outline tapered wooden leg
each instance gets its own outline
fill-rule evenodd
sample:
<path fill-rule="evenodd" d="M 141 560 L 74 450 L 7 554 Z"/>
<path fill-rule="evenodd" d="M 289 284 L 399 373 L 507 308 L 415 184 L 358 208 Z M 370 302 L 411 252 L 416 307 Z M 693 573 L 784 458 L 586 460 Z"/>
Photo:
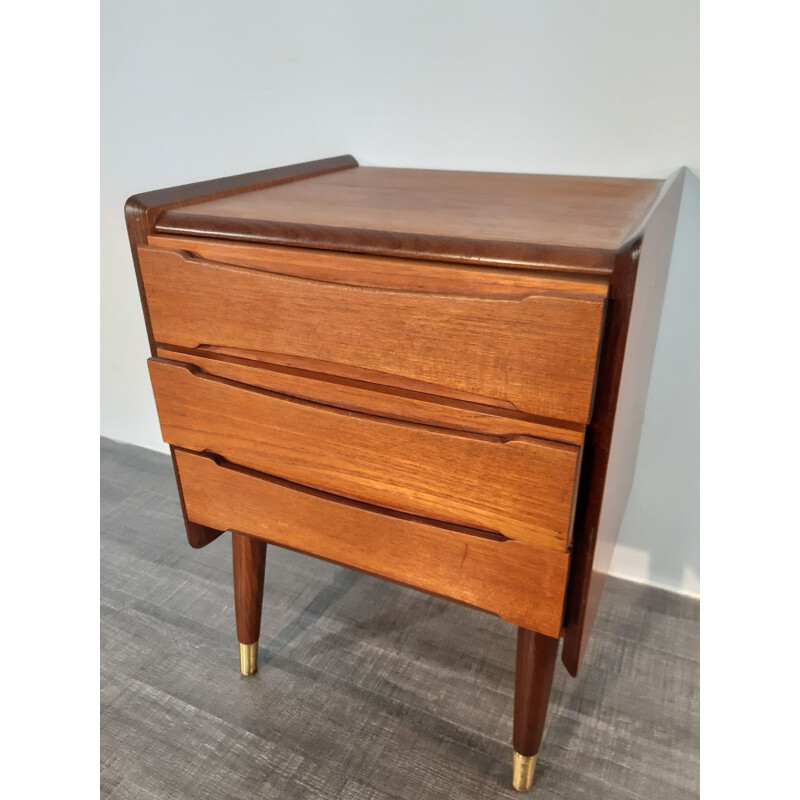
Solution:
<path fill-rule="evenodd" d="M 233 574 L 237 635 L 240 647 L 240 665 L 242 675 L 252 675 L 257 669 L 258 640 L 260 633 L 267 542 L 240 533 L 232 532 L 233 552 Z"/>
<path fill-rule="evenodd" d="M 513 785 L 517 791 L 527 791 L 531 785 L 544 730 L 558 647 L 558 640 L 523 628 L 519 628 L 517 646 L 513 742 L 514 748 Z"/>

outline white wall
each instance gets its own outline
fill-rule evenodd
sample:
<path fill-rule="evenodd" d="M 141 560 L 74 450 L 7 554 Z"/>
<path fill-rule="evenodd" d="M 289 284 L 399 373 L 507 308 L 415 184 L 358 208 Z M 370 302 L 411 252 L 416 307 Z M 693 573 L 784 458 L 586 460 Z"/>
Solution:
<path fill-rule="evenodd" d="M 147 343 L 123 221 L 123 201 L 134 192 L 350 152 L 364 165 L 646 177 L 664 177 L 682 164 L 699 173 L 698 92 L 698 5 L 697 0 L 553 2 L 549 0 L 406 0 L 396 3 L 356 0 L 283 2 L 211 0 L 107 0 L 102 5 L 102 96 L 101 209 L 102 328 L 101 433 L 112 438 L 163 450 L 145 366 Z M 699 590 L 698 303 L 698 178 L 688 175 L 633 492 L 613 567 L 618 574 L 690 592 Z"/>

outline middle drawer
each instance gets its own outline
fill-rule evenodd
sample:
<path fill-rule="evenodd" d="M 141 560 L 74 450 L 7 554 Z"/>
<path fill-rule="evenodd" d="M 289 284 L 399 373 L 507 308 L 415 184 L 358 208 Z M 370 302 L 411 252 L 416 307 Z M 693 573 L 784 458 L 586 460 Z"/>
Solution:
<path fill-rule="evenodd" d="M 521 541 L 536 543 L 563 551 L 568 547 L 575 484 L 580 450 L 576 446 L 524 436 L 500 437 L 452 430 L 365 414 L 290 397 L 207 374 L 195 367 L 160 359 L 150 359 L 149 366 L 163 437 L 169 444 L 197 452 L 211 452 L 234 464 L 348 498 Z"/>

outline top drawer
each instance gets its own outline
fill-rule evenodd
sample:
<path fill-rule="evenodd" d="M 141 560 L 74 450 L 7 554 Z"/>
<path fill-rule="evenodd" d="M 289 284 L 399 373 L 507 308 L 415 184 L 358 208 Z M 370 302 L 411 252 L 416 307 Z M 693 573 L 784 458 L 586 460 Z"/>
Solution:
<path fill-rule="evenodd" d="M 410 261 L 407 288 L 365 284 L 363 276 L 352 282 L 352 255 L 304 251 L 320 268 L 309 279 L 280 266 L 281 248 L 271 248 L 273 264 L 267 267 L 211 261 L 184 251 L 139 247 L 140 264 L 155 341 L 181 347 L 248 351 L 249 356 L 272 360 L 286 356 L 314 361 L 315 369 L 341 374 L 342 367 L 367 371 L 372 380 L 392 385 L 423 387 L 426 392 L 454 397 L 466 397 L 552 419 L 584 423 L 589 419 L 605 301 L 597 292 L 580 294 L 567 282 L 563 292 L 552 279 L 546 283 L 520 277 L 511 286 L 503 271 L 433 265 L 428 268 Z M 446 285 L 436 277 L 441 274 L 449 276 Z M 286 252 L 287 263 L 297 254 Z"/>

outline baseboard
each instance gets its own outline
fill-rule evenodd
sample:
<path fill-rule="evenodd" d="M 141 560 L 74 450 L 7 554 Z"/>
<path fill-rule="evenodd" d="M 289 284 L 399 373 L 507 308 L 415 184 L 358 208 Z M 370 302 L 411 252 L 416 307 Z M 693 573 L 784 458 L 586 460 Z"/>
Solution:
<path fill-rule="evenodd" d="M 700 586 L 699 577 L 690 567 L 684 567 L 680 583 L 661 581 L 650 576 L 650 554 L 644 551 L 618 544 L 615 548 L 611 563 L 609 574 L 622 579 L 649 586 L 696 599 L 700 599 Z"/>

